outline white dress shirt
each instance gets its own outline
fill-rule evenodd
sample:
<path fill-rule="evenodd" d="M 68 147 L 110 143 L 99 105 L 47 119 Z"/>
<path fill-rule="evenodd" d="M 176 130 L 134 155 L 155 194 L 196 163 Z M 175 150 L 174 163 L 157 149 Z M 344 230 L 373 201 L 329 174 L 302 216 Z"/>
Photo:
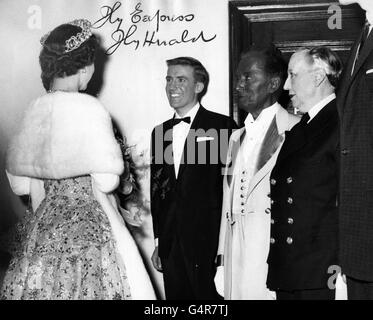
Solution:
<path fill-rule="evenodd" d="M 186 161 L 186 159 L 181 159 L 183 152 L 186 139 L 190 129 L 192 123 L 200 107 L 198 102 L 188 113 L 183 116 L 186 117 L 190 117 L 191 121 L 189 124 L 183 121 L 179 123 L 173 127 L 172 137 L 173 141 L 172 143 L 173 151 L 173 155 L 175 174 L 176 178 L 177 178 L 180 165 L 182 161 Z M 175 119 L 181 118 L 176 112 L 175 114 Z"/>
<path fill-rule="evenodd" d="M 183 117 L 190 117 L 191 119 L 189 124 L 183 121 L 177 124 L 173 127 L 172 136 L 173 142 L 172 140 L 173 155 L 175 174 L 176 178 L 177 178 L 180 165 L 181 161 L 186 161 L 185 159 L 181 159 L 183 153 L 185 142 L 191 126 L 196 115 L 200 107 L 199 102 Z M 158 247 L 159 239 L 155 237 L 155 247 Z M 182 118 L 175 112 L 175 119 Z"/>
<path fill-rule="evenodd" d="M 234 185 L 234 195 L 237 196 L 246 193 L 249 183 L 253 176 L 254 176 L 259 153 L 266 133 L 273 119 L 281 106 L 276 101 L 276 103 L 262 111 L 258 117 L 255 120 L 250 113 L 245 120 L 245 127 L 246 133 L 239 150 L 239 153 L 237 157 L 233 173 Z M 233 212 L 240 212 L 242 209 L 242 201 L 233 201 Z"/>
<path fill-rule="evenodd" d="M 322 100 L 320 101 L 308 111 L 310 118 L 307 123 L 309 123 L 324 107 L 330 102 L 336 98 L 336 97 L 335 93 L 333 93 L 331 94 Z"/>

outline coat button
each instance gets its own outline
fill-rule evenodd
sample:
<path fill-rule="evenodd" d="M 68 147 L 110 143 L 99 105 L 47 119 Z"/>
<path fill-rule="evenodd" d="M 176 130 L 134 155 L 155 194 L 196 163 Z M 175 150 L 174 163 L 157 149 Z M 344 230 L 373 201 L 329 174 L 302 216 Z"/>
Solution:
<path fill-rule="evenodd" d="M 288 185 L 289 184 L 293 182 L 293 178 L 292 177 L 288 177 L 287 180 Z"/>
<path fill-rule="evenodd" d="M 274 224 L 274 219 L 271 219 L 271 224 Z"/>
<path fill-rule="evenodd" d="M 275 204 L 274 203 L 274 200 L 271 199 L 271 205 Z"/>
<path fill-rule="evenodd" d="M 293 203 L 293 199 L 290 197 L 288 197 L 287 201 L 290 205 L 291 204 Z"/>
<path fill-rule="evenodd" d="M 288 224 L 293 224 L 294 221 L 293 218 L 289 217 L 288 220 Z"/>
<path fill-rule="evenodd" d="M 242 208 L 241 213 L 244 213 L 246 211 L 243 209 Z"/>
<path fill-rule="evenodd" d="M 242 184 L 244 181 L 245 183 L 245 179 L 241 179 Z"/>
<path fill-rule="evenodd" d="M 270 239 L 270 243 L 273 244 L 275 243 L 275 239 L 271 237 Z"/>
<path fill-rule="evenodd" d="M 245 189 L 243 185 L 242 187 L 241 185 L 240 190 L 244 190 Z"/>
<path fill-rule="evenodd" d="M 276 180 L 272 178 L 270 181 L 271 185 L 275 185 L 276 184 Z"/>
<path fill-rule="evenodd" d="M 288 243 L 286 244 L 290 244 L 289 245 L 293 243 L 293 239 L 291 237 L 287 237 L 286 242 Z"/>
<path fill-rule="evenodd" d="M 244 206 L 246 204 L 243 202 L 241 202 L 241 206 Z"/>
<path fill-rule="evenodd" d="M 270 214 L 271 213 L 271 209 L 270 208 L 266 208 L 265 211 L 265 213 Z"/>
<path fill-rule="evenodd" d="M 244 195 L 242 194 L 239 196 L 242 198 L 244 198 Z"/>

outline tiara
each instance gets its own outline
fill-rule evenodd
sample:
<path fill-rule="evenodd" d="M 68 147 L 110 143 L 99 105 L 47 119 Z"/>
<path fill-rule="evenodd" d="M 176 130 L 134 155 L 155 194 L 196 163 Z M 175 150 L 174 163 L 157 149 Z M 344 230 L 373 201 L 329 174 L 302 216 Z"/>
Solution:
<path fill-rule="evenodd" d="M 66 53 L 74 50 L 81 46 L 82 42 L 83 43 L 90 38 L 92 34 L 91 27 L 91 23 L 89 20 L 83 19 L 75 19 L 67 24 L 74 25 L 79 27 L 83 30 L 65 41 L 65 48 L 64 53 Z M 41 38 L 40 43 L 44 46 L 45 42 L 51 33 L 49 32 Z"/>

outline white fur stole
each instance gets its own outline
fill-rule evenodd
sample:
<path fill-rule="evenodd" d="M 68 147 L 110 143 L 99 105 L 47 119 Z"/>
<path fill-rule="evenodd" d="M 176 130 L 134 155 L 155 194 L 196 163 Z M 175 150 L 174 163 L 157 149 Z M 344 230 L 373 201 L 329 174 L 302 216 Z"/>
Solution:
<path fill-rule="evenodd" d="M 110 173 L 120 175 L 124 169 L 123 160 L 120 148 L 114 137 L 110 116 L 101 103 L 95 98 L 86 94 L 66 92 L 55 92 L 40 97 L 33 102 L 26 110 L 18 132 L 11 140 L 7 152 L 7 171 L 14 175 L 38 178 L 54 179 L 69 178 L 94 173 Z"/>

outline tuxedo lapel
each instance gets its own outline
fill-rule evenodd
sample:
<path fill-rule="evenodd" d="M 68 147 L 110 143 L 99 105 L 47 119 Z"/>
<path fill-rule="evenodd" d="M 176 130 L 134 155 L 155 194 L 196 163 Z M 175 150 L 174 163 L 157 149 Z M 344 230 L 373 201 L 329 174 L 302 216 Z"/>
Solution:
<path fill-rule="evenodd" d="M 229 173 L 229 175 L 227 172 L 227 182 L 229 187 L 231 186 L 232 182 L 234 169 L 236 162 L 236 161 L 240 147 L 241 146 L 246 134 L 246 130 L 244 128 L 240 129 L 239 137 L 235 140 L 232 142 L 231 149 L 229 151 L 231 155 L 231 159 L 229 164 L 226 164 L 230 167 L 228 169 Z"/>
<path fill-rule="evenodd" d="M 174 184 L 174 183 L 176 179 L 175 172 L 173 155 L 172 136 L 172 132 L 173 128 L 172 125 L 172 121 L 169 121 L 164 124 L 163 131 L 164 129 L 163 136 L 163 151 L 164 163 L 163 167 L 165 172 L 165 177 L 167 177 L 170 179 L 170 183 Z"/>
<path fill-rule="evenodd" d="M 272 156 L 274 154 L 278 147 L 281 143 L 283 139 L 283 138 L 278 132 L 276 122 L 276 117 L 274 117 L 268 129 L 262 144 L 258 158 L 256 168 L 256 172 L 260 171 L 260 170 L 267 162 Z"/>
<path fill-rule="evenodd" d="M 336 100 L 334 99 L 321 109 L 319 113 L 306 125 L 304 125 L 300 122 L 294 126 L 290 132 L 286 132 L 285 141 L 278 156 L 277 163 L 284 161 L 287 157 L 302 149 L 305 144 L 309 141 L 313 140 L 317 136 L 321 134 L 323 128 L 327 125 L 330 118 L 336 110 Z"/>
<path fill-rule="evenodd" d="M 281 108 L 276 115 L 272 121 L 267 131 L 260 150 L 258 157 L 256 168 L 256 172 L 250 182 L 250 183 L 246 200 L 256 186 L 273 167 L 277 158 L 277 155 L 280 149 L 280 147 L 284 139 L 284 132 L 286 131 L 288 123 L 288 115 L 286 110 Z"/>
<path fill-rule="evenodd" d="M 365 44 L 361 51 L 359 56 L 356 62 L 355 59 L 360 42 L 364 32 L 364 30 L 362 30 L 358 39 L 354 44 L 351 50 L 351 54 L 347 64 L 345 67 L 344 74 L 338 90 L 337 99 L 338 103 L 337 104 L 338 110 L 340 115 L 342 115 L 344 110 L 344 103 L 350 87 L 352 83 L 358 72 L 369 55 L 373 49 L 373 32 L 371 31 L 368 37 L 365 42 Z M 353 73 L 351 76 L 352 68 L 355 68 Z M 355 62 L 355 66 L 354 67 L 354 62 Z"/>
<path fill-rule="evenodd" d="M 308 142 L 309 141 L 316 139 L 318 136 L 322 135 L 323 130 L 329 123 L 331 117 L 333 117 L 333 116 L 336 111 L 336 103 L 335 99 L 334 99 L 325 106 L 314 118 L 306 127 L 306 133 Z"/>
<path fill-rule="evenodd" d="M 366 60 L 373 49 L 373 32 L 370 32 L 369 36 L 368 36 L 357 60 L 355 65 L 353 74 L 351 78 L 351 80 L 355 77 L 357 73 L 362 66 L 365 61 Z"/>
<path fill-rule="evenodd" d="M 358 47 L 362 36 L 362 32 L 359 37 L 355 42 L 351 50 L 351 53 L 346 66 L 345 67 L 343 71 L 343 76 L 339 85 L 337 97 L 339 110 L 341 115 L 343 113 L 343 109 L 345 98 L 347 94 L 349 86 L 351 82 L 352 78 L 351 74 L 357 52 Z"/>
<path fill-rule="evenodd" d="M 303 147 L 306 143 L 307 142 L 307 138 L 304 125 L 303 124 L 299 122 L 289 131 L 285 132 L 285 141 L 278 156 L 278 158 L 277 162 L 279 163 L 285 159 L 287 157 Z"/>

